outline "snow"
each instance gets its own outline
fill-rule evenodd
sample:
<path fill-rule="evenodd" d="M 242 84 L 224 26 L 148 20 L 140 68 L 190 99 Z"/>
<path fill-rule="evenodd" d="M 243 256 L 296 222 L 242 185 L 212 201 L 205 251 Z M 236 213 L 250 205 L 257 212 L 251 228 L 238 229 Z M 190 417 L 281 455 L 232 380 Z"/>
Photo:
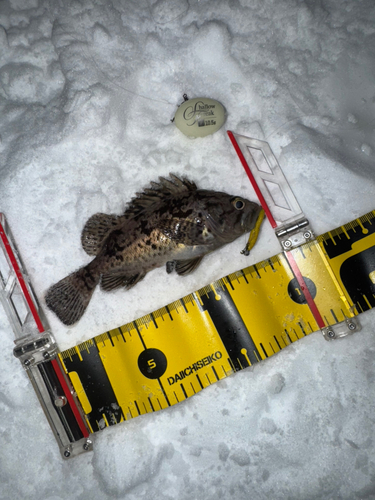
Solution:
<path fill-rule="evenodd" d="M 373 0 L 137 0 L 55 0 L 1 0 L 0 5 L 0 210 L 5 213 L 39 299 L 49 286 L 90 260 L 80 246 L 80 233 L 86 220 L 95 212 L 120 213 L 132 196 L 160 175 L 185 174 L 202 188 L 219 189 L 256 199 L 226 134 L 225 129 L 268 141 L 317 235 L 373 210 L 375 131 L 375 6 Z M 177 499 L 371 499 L 375 498 L 374 362 L 375 348 L 373 312 L 361 314 L 362 331 L 341 341 L 327 343 L 317 332 L 262 363 L 215 384 L 180 405 L 107 429 L 95 437 L 94 452 L 64 462 L 25 372 L 12 354 L 13 333 L 1 308 L 0 331 L 3 346 L 0 361 L 0 499 Z M 280 252 L 271 228 L 264 226 L 257 244 L 249 257 L 240 256 L 246 237 L 207 257 L 197 271 L 184 279 L 155 269 L 130 292 L 95 293 L 83 318 L 75 327 L 65 327 L 47 310 L 48 319 L 61 350 L 146 314 L 222 276 Z M 228 114 L 225 126 L 213 135 L 200 139 L 188 139 L 170 122 L 185 92 L 190 97 L 208 97 L 222 102 Z"/>

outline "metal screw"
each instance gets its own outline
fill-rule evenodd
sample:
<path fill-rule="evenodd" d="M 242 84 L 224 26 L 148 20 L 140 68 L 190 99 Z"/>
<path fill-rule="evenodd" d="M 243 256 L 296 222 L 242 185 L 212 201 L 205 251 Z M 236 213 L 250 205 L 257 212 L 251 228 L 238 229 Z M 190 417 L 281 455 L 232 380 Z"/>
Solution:
<path fill-rule="evenodd" d="M 27 359 L 24 361 L 24 365 L 27 367 L 30 366 L 32 361 L 30 360 L 32 359 Z"/>
<path fill-rule="evenodd" d="M 83 449 L 86 451 L 88 451 L 90 446 L 91 445 L 87 442 L 83 445 Z"/>
<path fill-rule="evenodd" d="M 285 240 L 283 243 L 284 247 L 286 248 L 290 248 L 292 244 L 292 242 L 288 239 L 289 240 Z"/>
<path fill-rule="evenodd" d="M 327 336 L 330 338 L 335 338 L 335 333 L 332 329 L 328 329 L 330 330 L 327 330 Z"/>
<path fill-rule="evenodd" d="M 66 405 L 67 403 L 67 398 L 64 396 L 57 396 L 55 400 L 54 401 L 55 406 L 58 407 L 62 407 Z"/>
<path fill-rule="evenodd" d="M 71 454 L 69 450 L 65 450 L 64 453 L 64 457 L 69 458 Z"/>
<path fill-rule="evenodd" d="M 303 237 L 307 240 L 308 238 L 309 240 L 311 236 L 311 232 L 310 231 L 306 231 L 303 235 Z"/>
<path fill-rule="evenodd" d="M 349 330 L 353 331 L 357 328 L 356 327 L 355 323 L 351 322 L 348 322 L 348 326 Z"/>
<path fill-rule="evenodd" d="M 50 358 L 50 354 L 47 350 L 43 355 L 44 359 L 46 359 L 46 360 Z"/>

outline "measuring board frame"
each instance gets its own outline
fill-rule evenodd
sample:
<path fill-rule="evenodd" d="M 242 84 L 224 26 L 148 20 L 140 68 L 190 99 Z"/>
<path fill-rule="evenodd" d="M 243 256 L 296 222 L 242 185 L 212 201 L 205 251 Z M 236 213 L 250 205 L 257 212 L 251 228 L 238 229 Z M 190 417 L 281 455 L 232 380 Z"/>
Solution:
<path fill-rule="evenodd" d="M 268 259 L 230 274 L 154 312 L 60 352 L 36 298 L 3 214 L 0 214 L 0 246 L 4 253 L 7 270 L 4 275 L 0 252 L 0 297 L 16 336 L 14 355 L 21 361 L 29 376 L 59 445 L 63 458 L 67 459 L 92 449 L 91 435 L 109 426 L 177 404 L 217 381 L 267 358 L 296 341 L 320 329 L 327 340 L 339 338 L 360 329 L 355 316 L 375 306 L 375 210 L 346 224 L 315 238 L 268 144 L 264 142 L 227 132 L 231 140 L 284 251 Z M 274 192 L 266 187 L 275 184 L 275 179 L 280 185 L 279 191 L 286 201 L 272 205 Z M 260 168 L 253 160 L 252 154 L 266 164 Z M 255 178 L 249 168 L 246 159 L 253 163 Z"/>

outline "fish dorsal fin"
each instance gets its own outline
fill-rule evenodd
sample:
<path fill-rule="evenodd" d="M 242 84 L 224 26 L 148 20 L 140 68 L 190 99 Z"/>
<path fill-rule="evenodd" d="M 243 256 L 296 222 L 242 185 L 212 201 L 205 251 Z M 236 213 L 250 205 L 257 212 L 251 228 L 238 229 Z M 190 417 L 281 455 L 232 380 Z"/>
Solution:
<path fill-rule="evenodd" d="M 183 276 L 188 274 L 194 271 L 198 266 L 204 257 L 202 256 L 191 259 L 181 260 L 179 260 L 175 261 L 175 270 L 178 275 L 182 275 Z"/>
<path fill-rule="evenodd" d="M 185 178 L 181 179 L 175 175 L 170 173 L 170 178 L 159 177 L 159 182 L 151 182 L 151 187 L 143 190 L 144 192 L 136 193 L 136 197 L 132 199 L 125 213 L 127 217 L 134 217 L 148 209 L 154 204 L 170 197 L 185 193 L 193 192 L 197 190 L 196 184 Z"/>
<path fill-rule="evenodd" d="M 81 242 L 83 248 L 88 255 L 95 256 L 97 255 L 102 247 L 104 241 L 109 232 L 120 223 L 123 218 L 115 215 L 109 215 L 101 213 L 98 213 L 91 216 L 85 225 L 81 235 Z"/>

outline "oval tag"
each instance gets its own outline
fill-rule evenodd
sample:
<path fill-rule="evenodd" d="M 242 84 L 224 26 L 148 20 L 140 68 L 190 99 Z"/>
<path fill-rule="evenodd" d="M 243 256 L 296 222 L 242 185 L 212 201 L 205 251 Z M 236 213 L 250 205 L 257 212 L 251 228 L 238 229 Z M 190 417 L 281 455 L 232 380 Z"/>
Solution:
<path fill-rule="evenodd" d="M 208 98 L 194 98 L 186 101 L 181 104 L 176 112 L 174 121 L 178 129 L 187 136 L 194 137 L 204 137 L 215 132 L 221 128 L 225 121 L 225 109 L 221 103 L 215 100 Z"/>

